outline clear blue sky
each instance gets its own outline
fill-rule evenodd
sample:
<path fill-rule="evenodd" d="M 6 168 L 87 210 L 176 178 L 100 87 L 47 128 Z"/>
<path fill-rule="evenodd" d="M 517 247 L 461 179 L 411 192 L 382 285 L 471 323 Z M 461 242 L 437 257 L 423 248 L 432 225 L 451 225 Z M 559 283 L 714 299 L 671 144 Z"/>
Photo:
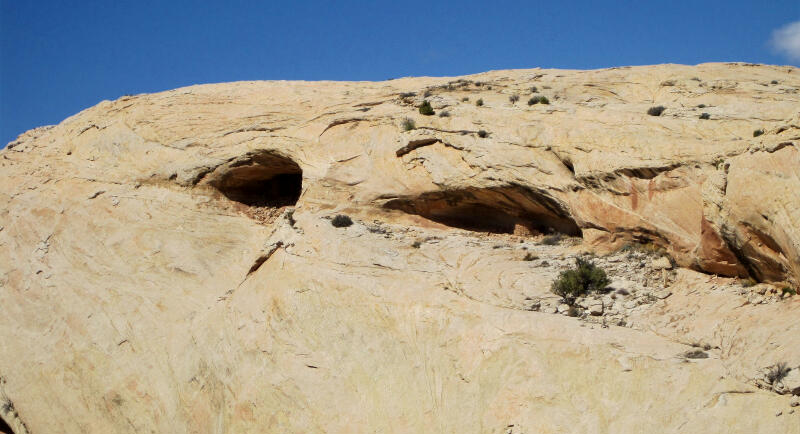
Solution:
<path fill-rule="evenodd" d="M 798 61 L 771 51 L 769 41 L 773 30 L 800 19 L 800 0 L 612 1 L 370 1 L 220 1 L 146 0 L 64 1 L 0 0 L 2 16 L 0 22 L 0 148 L 26 129 L 55 123 L 104 99 L 115 99 L 123 95 L 166 90 L 191 84 L 245 80 L 280 79 L 378 80 L 415 75 L 459 75 L 495 69 L 545 67 L 586 69 L 623 65 L 736 61 L 798 65 Z"/>

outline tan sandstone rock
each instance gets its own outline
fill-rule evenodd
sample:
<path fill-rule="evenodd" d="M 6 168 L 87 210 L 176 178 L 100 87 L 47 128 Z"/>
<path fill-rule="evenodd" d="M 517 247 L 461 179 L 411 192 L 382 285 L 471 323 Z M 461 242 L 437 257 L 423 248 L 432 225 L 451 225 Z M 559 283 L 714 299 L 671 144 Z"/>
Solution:
<path fill-rule="evenodd" d="M 0 152 L 0 416 L 17 434 L 30 433 L 503 432 L 635 433 L 644 432 L 797 433 L 800 414 L 788 414 L 789 398 L 758 387 L 751 374 L 778 361 L 800 364 L 799 297 L 755 305 L 711 274 L 746 277 L 797 289 L 800 277 L 800 69 L 730 63 L 613 68 L 593 71 L 531 70 L 495 71 L 462 78 L 407 78 L 383 82 L 242 82 L 196 86 L 102 102 L 53 126 L 30 130 Z M 651 261 L 634 255 L 613 278 L 634 292 L 640 284 L 657 294 L 590 305 L 590 316 L 619 315 L 611 325 L 555 314 L 560 301 L 549 292 L 552 281 L 588 246 L 606 253 L 634 242 L 665 249 L 682 269 L 651 278 L 642 274 Z M 416 108 L 427 89 L 434 110 L 448 110 L 450 117 L 421 116 Z M 710 341 L 707 359 L 686 359 L 694 340 Z M 532 85 L 552 103 L 526 106 Z M 668 108 L 660 117 L 645 114 L 655 104 Z M 353 224 L 333 224 L 337 214 L 349 215 Z M 403 131 L 403 118 L 414 119 L 417 129 Z M 581 238 L 549 238 L 555 232 Z M 542 311 L 528 311 L 534 298 Z"/>

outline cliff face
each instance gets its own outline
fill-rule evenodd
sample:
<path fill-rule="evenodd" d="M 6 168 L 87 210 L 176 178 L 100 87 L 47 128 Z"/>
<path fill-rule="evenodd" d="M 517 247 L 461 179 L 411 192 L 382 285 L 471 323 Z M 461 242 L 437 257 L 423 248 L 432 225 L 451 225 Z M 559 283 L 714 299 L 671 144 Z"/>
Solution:
<path fill-rule="evenodd" d="M 759 389 L 758 370 L 784 360 L 800 372 L 799 298 L 781 290 L 800 286 L 800 70 L 790 67 L 708 64 L 694 67 L 669 65 L 589 71 L 538 70 L 500 71 L 459 78 L 410 78 L 377 83 L 243 82 L 197 86 L 103 102 L 54 126 L 30 130 L 0 153 L 0 335 L 0 397 L 9 404 L 0 415 L 17 433 L 26 432 L 559 432 L 795 432 L 800 417 L 775 390 Z M 584 320 L 565 316 L 549 288 L 556 275 L 584 251 L 595 252 L 620 291 L 611 298 L 587 300 Z M 648 251 L 665 250 L 680 270 L 658 264 Z M 700 341 L 708 348 L 705 360 L 681 357 Z M 338 228 L 330 223 L 335 214 L 349 215 L 355 224 Z M 715 275 L 774 283 L 747 287 Z M 425 99 L 438 114 L 424 117 L 416 108 Z M 541 242 L 545 233 L 573 237 L 560 243 Z M 649 247 L 632 253 L 617 250 L 639 242 Z M 550 104 L 527 104 L 533 96 L 547 96 Z M 659 104 L 666 108 L 659 117 L 645 113 Z"/>

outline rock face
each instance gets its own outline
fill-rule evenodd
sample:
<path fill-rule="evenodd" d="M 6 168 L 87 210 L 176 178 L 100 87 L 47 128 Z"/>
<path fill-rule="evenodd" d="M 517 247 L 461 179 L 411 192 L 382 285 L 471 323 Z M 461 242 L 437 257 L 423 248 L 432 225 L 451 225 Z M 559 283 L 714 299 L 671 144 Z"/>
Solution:
<path fill-rule="evenodd" d="M 54 126 L 30 130 L 0 153 L 0 411 L 0 418 L 14 433 L 75 432 L 476 432 L 800 432 L 800 415 L 789 408 L 790 397 L 759 387 L 759 371 L 781 362 L 800 366 L 800 297 L 791 295 L 800 282 L 800 70 L 790 67 L 706 63 L 695 67 L 670 65 L 586 71 L 540 70 L 499 71 L 459 78 L 409 78 L 376 83 L 243 82 L 197 86 L 103 102 Z M 628 245 L 642 245 L 643 251 L 602 257 L 616 292 L 582 301 L 586 308 L 562 308 L 548 288 L 558 273 L 584 251 L 606 254 Z M 720 276 L 753 278 L 772 289 L 759 292 Z M 438 115 L 422 116 L 417 107 L 428 100 Z M 331 224 L 338 214 L 350 216 L 353 224 Z M 529 98 L 542 95 L 551 103 L 525 104 Z M 646 115 L 656 105 L 667 107 L 660 116 Z"/>

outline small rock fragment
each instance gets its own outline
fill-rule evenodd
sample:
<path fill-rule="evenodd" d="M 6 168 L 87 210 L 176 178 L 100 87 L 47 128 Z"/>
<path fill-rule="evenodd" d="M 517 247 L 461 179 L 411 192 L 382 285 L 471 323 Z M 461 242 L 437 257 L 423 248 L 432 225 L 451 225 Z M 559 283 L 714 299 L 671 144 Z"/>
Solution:
<path fill-rule="evenodd" d="M 671 263 L 667 257 L 661 257 L 657 259 L 656 259 L 651 262 L 651 267 L 658 270 L 664 269 L 668 269 L 667 270 L 672 268 L 672 264 Z"/>

